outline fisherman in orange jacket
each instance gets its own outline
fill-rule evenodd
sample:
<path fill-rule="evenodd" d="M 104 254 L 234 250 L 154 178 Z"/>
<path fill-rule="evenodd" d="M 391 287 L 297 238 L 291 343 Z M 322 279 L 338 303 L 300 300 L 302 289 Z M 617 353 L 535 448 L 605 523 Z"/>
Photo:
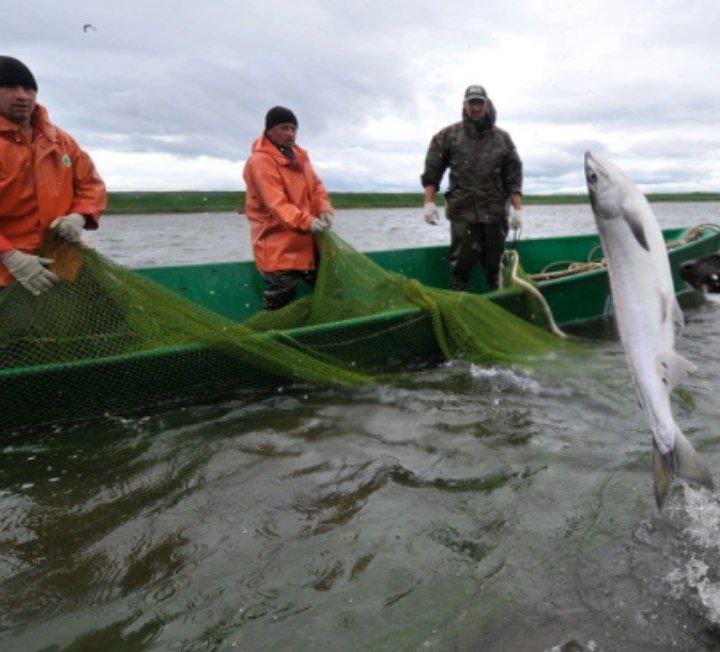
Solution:
<path fill-rule="evenodd" d="M 295 144 L 298 122 L 293 112 L 285 107 L 276 106 L 267 111 L 264 133 L 252 144 L 252 152 L 246 163 L 243 175 L 247 187 L 245 211 L 250 223 L 253 252 L 256 266 L 266 283 L 263 299 L 264 310 L 276 310 L 295 300 L 297 287 L 302 281 L 314 288 L 316 278 L 317 256 L 313 234 L 330 227 L 333 219 L 333 209 L 326 190 L 311 166 L 307 152 Z"/>
<path fill-rule="evenodd" d="M 38 86 L 32 73 L 22 62 L 10 56 L 0 56 L 0 290 L 15 280 L 35 296 L 53 286 L 59 279 L 46 266 L 54 261 L 36 255 L 51 228 L 67 241 L 77 242 L 81 239 L 83 229 L 97 229 L 100 214 L 107 206 L 106 189 L 90 158 L 67 133 L 50 123 L 46 109 L 36 102 Z"/>

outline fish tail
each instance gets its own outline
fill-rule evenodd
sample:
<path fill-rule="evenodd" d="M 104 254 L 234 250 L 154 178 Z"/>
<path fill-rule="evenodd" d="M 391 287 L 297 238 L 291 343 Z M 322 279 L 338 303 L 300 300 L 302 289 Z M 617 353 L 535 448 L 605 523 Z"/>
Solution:
<path fill-rule="evenodd" d="M 668 492 L 670 482 L 674 474 L 674 470 L 676 466 L 675 459 L 675 454 L 673 450 L 663 456 L 654 440 L 653 442 L 652 457 L 652 472 L 654 484 L 654 496 L 658 510 L 661 510 L 663 504 Z"/>
<path fill-rule="evenodd" d="M 710 490 L 714 490 L 714 483 L 709 470 L 705 463 L 682 432 L 677 431 L 675 441 L 675 452 L 677 460 L 677 475 L 684 479 L 701 484 Z"/>
<path fill-rule="evenodd" d="M 652 460 L 655 499 L 658 509 L 661 509 L 668 492 L 670 481 L 675 476 L 703 485 L 711 491 L 714 487 L 714 483 L 708 468 L 702 459 L 682 432 L 678 429 L 675 434 L 675 445 L 674 449 L 665 454 L 661 453 L 655 441 L 653 441 Z"/>

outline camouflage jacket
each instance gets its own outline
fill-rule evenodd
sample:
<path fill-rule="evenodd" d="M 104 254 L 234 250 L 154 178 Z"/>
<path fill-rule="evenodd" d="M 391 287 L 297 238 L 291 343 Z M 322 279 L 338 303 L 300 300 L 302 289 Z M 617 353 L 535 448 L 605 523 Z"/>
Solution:
<path fill-rule="evenodd" d="M 434 136 L 429 146 L 425 161 L 425 168 L 421 178 L 423 187 L 431 185 L 438 189 L 445 170 L 450 167 L 449 190 L 445 193 L 446 203 L 446 216 L 451 220 L 474 222 L 496 222 L 505 220 L 506 203 L 511 192 L 522 193 L 522 162 L 508 133 L 495 126 L 496 112 L 492 104 L 485 124 L 478 130 L 475 123 L 468 119 L 463 110 L 463 121 L 448 126 Z"/>

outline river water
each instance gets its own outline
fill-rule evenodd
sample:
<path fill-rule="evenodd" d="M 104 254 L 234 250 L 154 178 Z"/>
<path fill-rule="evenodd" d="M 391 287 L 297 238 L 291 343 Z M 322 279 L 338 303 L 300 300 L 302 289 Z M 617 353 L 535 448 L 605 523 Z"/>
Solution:
<path fill-rule="evenodd" d="M 720 497 L 676 482 L 662 513 L 655 510 L 650 472 L 650 433 L 638 408 L 620 345 L 608 335 L 590 341 L 582 365 L 561 359 L 554 370 L 478 366 L 456 361 L 409 377 L 404 383 L 349 390 L 299 387 L 267 395 L 240 395 L 220 403 L 139 416 L 109 415 L 101 420 L 18 435 L 2 441 L 0 461 L 0 650 L 556 650 L 574 640 L 576 650 L 720 650 Z M 135 267 L 248 258 L 246 220 L 232 215 L 108 216 L 91 244 L 116 260 Z M 691 310 L 677 349 L 701 369 L 672 397 L 675 418 L 719 480 L 720 305 L 709 302 Z M 357 248 L 365 250 L 447 243 L 447 226 L 426 226 L 415 210 L 338 211 L 335 230 Z M 588 206 L 529 207 L 525 210 L 525 236 L 588 232 L 594 229 Z M 720 221 L 719 204 L 657 204 L 654 209 L 664 227 Z"/>

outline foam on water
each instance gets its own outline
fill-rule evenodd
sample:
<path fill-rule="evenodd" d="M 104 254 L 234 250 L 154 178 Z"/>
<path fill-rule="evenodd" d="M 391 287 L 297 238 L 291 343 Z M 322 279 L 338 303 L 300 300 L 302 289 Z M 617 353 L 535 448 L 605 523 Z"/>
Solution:
<path fill-rule="evenodd" d="M 689 590 L 696 595 L 705 611 L 704 617 L 713 624 L 720 625 L 720 563 L 717 556 L 720 551 L 720 498 L 716 495 L 711 495 L 705 490 L 684 486 L 684 502 L 677 516 L 684 521 L 683 533 L 685 541 L 679 562 L 679 567 L 669 573 L 666 579 L 670 585 L 672 596 L 679 600 Z"/>
<path fill-rule="evenodd" d="M 539 395 L 543 390 L 539 382 L 531 377 L 509 368 L 497 367 L 484 367 L 474 364 L 470 365 L 470 374 L 474 379 L 488 380 L 493 389 L 500 390 L 511 388 L 517 389 L 524 392 L 529 392 L 535 395 Z"/>
<path fill-rule="evenodd" d="M 705 490 L 686 486 L 685 491 L 686 502 L 685 506 L 688 520 L 685 529 L 687 536 L 697 545 L 709 551 L 720 552 L 720 497 L 711 494 Z"/>

